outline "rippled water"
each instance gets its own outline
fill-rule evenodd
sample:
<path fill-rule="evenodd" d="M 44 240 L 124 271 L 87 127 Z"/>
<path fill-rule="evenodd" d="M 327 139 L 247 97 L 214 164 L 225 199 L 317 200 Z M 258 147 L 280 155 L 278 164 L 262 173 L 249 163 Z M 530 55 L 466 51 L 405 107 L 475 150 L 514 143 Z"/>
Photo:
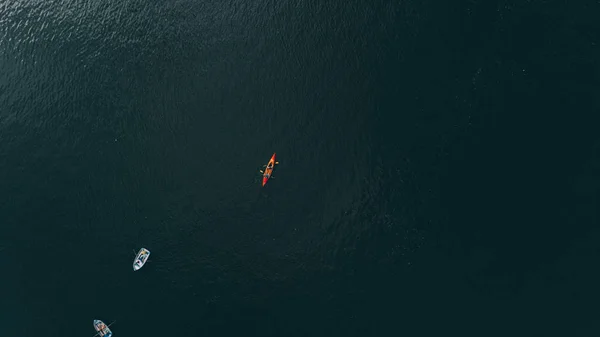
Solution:
<path fill-rule="evenodd" d="M 401 336 L 424 336 L 457 331 L 489 336 L 515 330 L 497 317 L 517 319 L 529 334 L 540 331 L 534 322 L 568 313 L 535 307 L 565 284 L 547 280 L 564 272 L 573 242 L 592 232 L 593 221 L 575 222 L 568 215 L 576 212 L 593 218 L 595 170 L 593 119 L 561 117 L 564 111 L 593 111 L 597 66 L 592 11 L 533 1 L 519 6 L 480 2 L 438 3 L 331 1 L 98 1 L 15 0 L 0 2 L 0 265 L 2 269 L 0 311 L 1 336 L 93 336 L 92 319 L 113 322 L 114 336 Z M 276 151 L 280 162 L 266 188 L 261 188 L 259 170 Z M 130 269 L 134 253 L 142 246 L 152 250 L 151 262 L 136 274 Z M 588 78 L 568 77 L 574 69 L 583 69 Z M 577 301 L 564 296 L 562 307 L 576 307 Z M 570 222 L 571 232 L 563 231 L 560 222 Z M 550 191 L 547 180 L 561 182 Z M 555 134 L 572 134 L 560 142 Z M 539 312 L 525 325 L 530 312 Z"/>
<path fill-rule="evenodd" d="M 386 80 L 378 65 L 390 58 L 387 38 L 395 38 L 392 29 L 399 17 L 394 6 L 314 2 L 76 1 L 11 1 L 0 4 L 0 92 L 3 169 L 2 187 L 5 222 L 11 237 L 4 248 L 19 257 L 10 261 L 15 272 L 8 284 L 20 290 L 12 296 L 9 331 L 13 336 L 93 334 L 91 320 L 117 321 L 113 328 L 116 335 L 194 335 L 239 332 L 257 335 L 303 335 L 312 328 L 294 320 L 309 316 L 322 305 L 332 308 L 359 289 L 343 281 L 374 261 L 405 266 L 423 238 L 412 214 L 400 202 L 403 192 L 388 183 L 409 167 L 383 167 L 380 149 L 377 83 Z M 280 164 L 266 188 L 260 189 L 258 169 L 277 151 Z M 152 250 L 152 262 L 138 273 L 131 273 L 132 252 L 142 246 Z M 314 319 L 326 321 L 340 314 L 333 312 Z"/>

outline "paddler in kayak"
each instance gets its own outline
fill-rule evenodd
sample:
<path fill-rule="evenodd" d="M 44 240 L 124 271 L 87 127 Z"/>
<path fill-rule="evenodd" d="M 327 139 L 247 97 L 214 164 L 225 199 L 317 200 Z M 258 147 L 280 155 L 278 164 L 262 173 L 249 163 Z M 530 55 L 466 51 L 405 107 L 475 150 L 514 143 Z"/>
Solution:
<path fill-rule="evenodd" d="M 280 163 L 275 161 L 276 155 L 275 153 L 274 153 L 266 166 L 265 170 L 263 171 L 259 171 L 264 174 L 263 175 L 262 186 L 264 186 L 272 175 L 272 173 L 275 164 L 279 164 Z"/>

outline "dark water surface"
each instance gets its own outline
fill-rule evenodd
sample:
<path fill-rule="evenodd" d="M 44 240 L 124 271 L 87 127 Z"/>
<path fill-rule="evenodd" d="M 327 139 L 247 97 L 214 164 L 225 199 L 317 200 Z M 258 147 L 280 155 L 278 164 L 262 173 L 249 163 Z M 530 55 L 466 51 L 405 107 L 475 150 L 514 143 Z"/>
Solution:
<path fill-rule="evenodd" d="M 599 244 L 600 137 L 598 132 L 600 105 L 600 40 L 597 2 L 531 1 L 303 1 L 9 0 L 0 2 L 0 319 L 1 336 L 93 336 L 92 319 L 113 322 L 114 337 L 127 336 L 594 336 L 600 335 Z M 277 151 L 280 163 L 267 187 L 260 189 L 259 169 Z M 152 250 L 151 262 L 135 274 L 131 266 L 134 254 L 142 246 Z"/>

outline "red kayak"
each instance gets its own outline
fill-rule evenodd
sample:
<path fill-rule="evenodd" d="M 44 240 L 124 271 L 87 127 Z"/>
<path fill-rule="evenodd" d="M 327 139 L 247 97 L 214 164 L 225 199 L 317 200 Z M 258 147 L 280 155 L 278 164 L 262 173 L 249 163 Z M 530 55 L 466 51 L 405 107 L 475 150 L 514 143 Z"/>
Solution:
<path fill-rule="evenodd" d="M 279 163 L 275 162 L 276 154 L 274 153 L 268 163 L 263 173 L 263 175 L 262 186 L 266 186 L 265 185 L 271 176 L 273 171 L 274 165 Z"/>

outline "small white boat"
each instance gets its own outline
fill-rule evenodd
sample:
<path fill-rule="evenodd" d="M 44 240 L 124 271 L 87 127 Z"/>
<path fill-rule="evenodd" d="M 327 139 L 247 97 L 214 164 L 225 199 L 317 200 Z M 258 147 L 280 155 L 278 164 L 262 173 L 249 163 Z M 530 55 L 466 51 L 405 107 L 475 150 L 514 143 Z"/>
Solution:
<path fill-rule="evenodd" d="M 94 320 L 94 327 L 97 332 L 96 336 L 105 337 L 112 337 L 112 333 L 108 326 L 103 322 L 100 320 Z"/>
<path fill-rule="evenodd" d="M 150 251 L 144 248 L 141 248 L 139 252 L 137 254 L 135 260 L 134 258 L 133 266 L 133 270 L 136 271 L 143 267 L 146 262 L 147 262 L 148 258 L 150 255 Z"/>

